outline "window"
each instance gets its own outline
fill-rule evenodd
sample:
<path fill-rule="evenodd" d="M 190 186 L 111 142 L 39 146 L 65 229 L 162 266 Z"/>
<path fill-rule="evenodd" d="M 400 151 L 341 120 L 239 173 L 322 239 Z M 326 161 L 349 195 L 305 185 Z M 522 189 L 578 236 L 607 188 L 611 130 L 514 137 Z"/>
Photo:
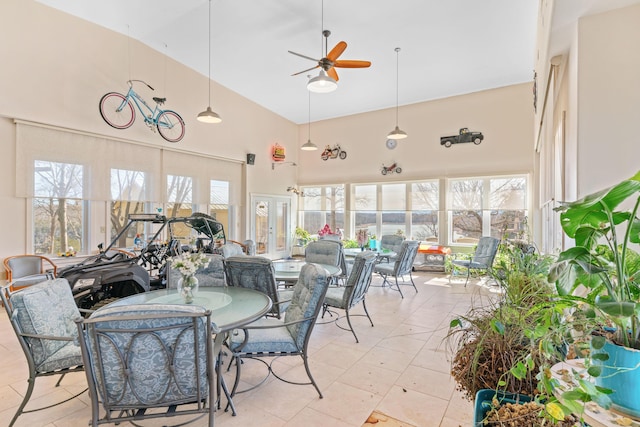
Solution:
<path fill-rule="evenodd" d="M 363 229 L 367 230 L 370 236 L 377 233 L 377 185 L 356 185 L 353 189 L 353 201 L 354 217 L 353 221 L 354 227 L 352 231 L 352 238 L 355 238 L 357 232 Z"/>
<path fill-rule="evenodd" d="M 111 195 L 110 212 L 111 234 L 111 239 L 115 238 L 125 227 L 129 219 L 129 215 L 139 213 L 145 212 L 145 202 L 146 198 L 145 185 L 145 172 L 117 169 L 111 169 L 110 186 Z M 138 233 L 144 242 L 147 231 L 142 229 L 136 230 L 128 230 L 132 234 L 120 236 L 120 240 L 116 245 L 123 248 L 134 246 L 134 240 Z"/>
<path fill-rule="evenodd" d="M 301 206 L 300 221 L 299 226 L 314 235 L 327 224 L 336 233 L 338 229 L 343 230 L 345 226 L 344 213 L 345 208 L 344 189 L 344 185 L 337 185 L 334 186 L 305 187 L 301 188 L 304 196 L 300 198 L 301 202 Z"/>
<path fill-rule="evenodd" d="M 210 187 L 209 215 L 213 216 L 219 222 L 223 225 L 225 230 L 230 230 L 229 223 L 229 181 L 224 181 L 210 180 Z"/>
<path fill-rule="evenodd" d="M 33 200 L 34 254 L 60 254 L 69 251 L 82 253 L 86 250 L 85 233 L 84 227 L 86 211 L 83 200 L 83 166 L 78 164 L 64 163 L 36 160 L 34 164 L 34 174 L 33 178 L 34 186 Z"/>
<path fill-rule="evenodd" d="M 439 223 L 438 219 L 439 209 L 439 181 L 426 181 L 411 184 L 411 235 L 413 239 L 435 243 L 439 242 Z"/>
<path fill-rule="evenodd" d="M 406 183 L 398 184 L 385 184 L 381 185 L 381 198 L 380 202 L 382 210 L 381 215 L 381 229 L 377 236 L 389 234 L 396 234 L 407 235 L 407 228 L 406 213 L 407 209 L 406 196 Z"/>
<path fill-rule="evenodd" d="M 449 188 L 450 203 L 449 218 L 450 223 L 449 234 L 450 243 L 475 244 L 481 236 L 492 236 L 498 238 L 522 238 L 526 230 L 526 191 L 527 181 L 525 176 L 513 176 L 511 177 L 474 178 L 450 180 Z"/>

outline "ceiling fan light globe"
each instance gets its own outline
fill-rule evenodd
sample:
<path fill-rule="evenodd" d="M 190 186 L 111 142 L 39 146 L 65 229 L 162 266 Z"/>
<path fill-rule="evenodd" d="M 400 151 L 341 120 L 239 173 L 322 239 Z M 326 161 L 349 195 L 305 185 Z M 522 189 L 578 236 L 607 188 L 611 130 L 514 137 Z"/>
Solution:
<path fill-rule="evenodd" d="M 319 93 L 328 93 L 333 91 L 337 89 L 337 83 L 334 79 L 327 75 L 325 71 L 321 70 L 318 76 L 310 79 L 307 85 L 307 89 L 312 92 Z"/>
<path fill-rule="evenodd" d="M 208 106 L 206 110 L 198 114 L 197 119 L 199 121 L 205 123 L 220 123 L 222 120 L 220 116 L 216 113 L 212 111 L 210 106 Z"/>
<path fill-rule="evenodd" d="M 318 149 L 318 147 L 313 143 L 312 143 L 310 139 L 306 142 L 306 143 L 301 146 L 301 150 L 308 151 L 314 151 Z"/>
<path fill-rule="evenodd" d="M 392 139 L 396 140 L 403 139 L 407 138 L 407 133 L 403 131 L 397 126 L 396 126 L 394 130 L 390 132 L 387 136 L 388 139 Z"/>

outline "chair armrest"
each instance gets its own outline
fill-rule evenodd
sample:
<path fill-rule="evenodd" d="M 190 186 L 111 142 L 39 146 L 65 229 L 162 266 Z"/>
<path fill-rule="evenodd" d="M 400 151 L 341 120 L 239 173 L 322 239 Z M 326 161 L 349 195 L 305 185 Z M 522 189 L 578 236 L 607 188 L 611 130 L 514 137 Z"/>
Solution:
<path fill-rule="evenodd" d="M 73 337 L 68 337 L 54 336 L 44 335 L 25 333 L 20 333 L 20 336 L 28 338 L 33 338 L 50 340 L 61 341 L 74 341 L 77 339 Z"/>
<path fill-rule="evenodd" d="M 295 321 L 289 322 L 284 322 L 280 324 L 276 325 L 267 325 L 245 326 L 240 329 L 242 329 L 246 331 L 248 330 L 255 329 L 272 329 L 277 328 L 284 327 L 315 319 L 313 317 L 309 317 L 307 318 L 303 318 Z"/>

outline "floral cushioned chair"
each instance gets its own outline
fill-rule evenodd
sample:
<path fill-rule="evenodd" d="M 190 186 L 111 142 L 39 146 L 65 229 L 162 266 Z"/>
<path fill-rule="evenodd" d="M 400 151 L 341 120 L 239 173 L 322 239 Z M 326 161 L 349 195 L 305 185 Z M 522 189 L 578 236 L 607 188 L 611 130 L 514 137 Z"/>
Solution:
<path fill-rule="evenodd" d="M 272 318 L 263 318 L 231 334 L 227 342 L 229 348 L 236 363 L 236 376 L 231 395 L 250 390 L 260 385 L 268 378 L 268 374 L 260 383 L 246 390 L 238 391 L 241 374 L 242 359 L 250 358 L 259 360 L 268 366 L 269 372 L 279 379 L 292 384 L 312 384 L 322 399 L 322 394 L 309 369 L 307 347 L 313 328 L 326 294 L 328 283 L 325 270 L 316 264 L 306 264 L 302 268 L 298 282 L 294 285 L 292 299 L 285 312 L 284 321 Z M 300 356 L 303 360 L 304 365 L 309 381 L 302 383 L 287 380 L 281 377 L 272 370 L 272 364 L 264 361 L 260 358 L 277 356 Z"/>
<path fill-rule="evenodd" d="M 419 246 L 419 241 L 409 240 L 404 240 L 401 245 L 401 248 L 394 263 L 382 263 L 378 264 L 374 267 L 374 271 L 383 277 L 383 286 L 388 285 L 392 289 L 399 291 L 402 298 L 404 297 L 400 288 L 401 283 L 398 282 L 398 277 L 409 275 L 410 283 L 414 288 L 417 293 L 418 291 L 413 280 L 412 273 L 413 265 Z M 395 277 L 395 287 L 394 289 L 388 279 L 390 277 Z"/>
<path fill-rule="evenodd" d="M 354 262 L 353 267 L 344 287 L 330 287 L 327 291 L 323 305 L 323 316 L 332 307 L 345 310 L 346 317 L 349 328 L 357 342 L 359 342 L 350 320 L 350 309 L 362 302 L 365 313 L 372 327 L 374 326 L 366 307 L 365 297 L 371 283 L 373 270 L 377 257 L 376 253 L 372 251 L 364 251 L 357 255 Z"/>
<path fill-rule="evenodd" d="M 182 305 L 143 304 L 102 308 L 86 319 L 80 318 L 76 320 L 90 393 L 92 413 L 91 426 L 102 424 L 186 415 L 208 415 L 208 426 L 212 427 L 214 423 L 215 401 L 215 359 L 213 351 L 210 311 L 199 306 Z"/>
<path fill-rule="evenodd" d="M 21 414 L 42 410 L 54 405 L 36 409 L 24 410 L 34 390 L 36 378 L 47 376 L 60 375 L 57 386 L 67 373 L 81 371 L 83 363 L 80 348 L 77 343 L 77 331 L 73 320 L 81 316 L 75 302 L 67 279 L 58 278 L 49 280 L 11 292 L 11 284 L 2 288 L 0 296 L 27 360 L 29 371 L 28 386 L 23 400 L 8 426 L 12 426 Z M 55 404 L 63 403 L 77 396 L 76 395 Z"/>

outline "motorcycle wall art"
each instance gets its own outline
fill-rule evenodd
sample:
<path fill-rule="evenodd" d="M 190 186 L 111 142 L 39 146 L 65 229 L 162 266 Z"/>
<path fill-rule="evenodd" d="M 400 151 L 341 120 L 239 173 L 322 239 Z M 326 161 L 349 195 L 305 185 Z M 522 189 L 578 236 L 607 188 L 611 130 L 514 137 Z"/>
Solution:
<path fill-rule="evenodd" d="M 384 175 L 396 173 L 399 174 L 402 172 L 402 168 L 398 166 L 397 162 L 393 162 L 390 166 L 385 166 L 384 164 L 382 165 L 381 174 Z"/>
<path fill-rule="evenodd" d="M 321 155 L 322 160 L 335 159 L 337 158 L 344 159 L 347 157 L 347 152 L 341 148 L 339 144 L 335 144 L 333 148 L 327 145 Z"/>

